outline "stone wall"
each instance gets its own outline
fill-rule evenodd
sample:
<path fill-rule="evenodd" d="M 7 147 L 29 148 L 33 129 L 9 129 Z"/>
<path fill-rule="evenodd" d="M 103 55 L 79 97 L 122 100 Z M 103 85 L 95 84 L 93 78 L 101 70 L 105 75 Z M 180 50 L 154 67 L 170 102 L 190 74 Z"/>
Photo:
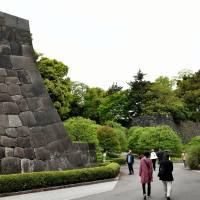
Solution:
<path fill-rule="evenodd" d="M 53 105 L 48 93 L 45 88 L 44 84 L 33 57 L 33 52 L 32 41 L 29 26 L 29 21 L 0 12 L 0 172 L 5 174 L 10 173 L 15 173 L 48 170 L 59 170 L 73 168 L 90 165 L 96 161 L 95 145 L 91 144 L 73 144 L 70 139 L 56 110 Z"/>
<path fill-rule="evenodd" d="M 154 116 L 144 116 L 140 117 L 134 118 L 133 119 L 131 123 L 131 126 L 150 126 L 165 125 L 169 125 L 173 130 L 177 132 L 177 133 L 181 138 L 183 143 L 185 143 L 189 142 L 192 137 L 200 135 L 200 123 L 196 123 L 191 121 L 182 121 L 179 123 L 178 124 L 174 122 L 172 117 Z"/>

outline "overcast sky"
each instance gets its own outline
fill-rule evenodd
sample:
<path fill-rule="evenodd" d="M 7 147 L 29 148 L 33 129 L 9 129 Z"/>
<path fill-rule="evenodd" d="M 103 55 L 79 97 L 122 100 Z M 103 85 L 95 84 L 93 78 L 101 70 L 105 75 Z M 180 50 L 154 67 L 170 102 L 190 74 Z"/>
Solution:
<path fill-rule="evenodd" d="M 137 72 L 139 68 L 146 74 L 146 79 L 152 81 L 160 75 L 171 77 L 176 76 L 178 72 L 184 69 L 189 69 L 196 73 L 200 68 L 200 0 L 56 0 L 0 0 L 0 11 L 15 15 L 29 20 L 31 32 L 33 36 L 33 45 L 36 51 L 43 53 L 47 57 L 54 58 L 65 63 L 69 68 L 69 77 L 74 81 L 80 81 L 92 87 L 100 87 L 106 89 L 115 82 L 126 88 L 127 84 Z"/>

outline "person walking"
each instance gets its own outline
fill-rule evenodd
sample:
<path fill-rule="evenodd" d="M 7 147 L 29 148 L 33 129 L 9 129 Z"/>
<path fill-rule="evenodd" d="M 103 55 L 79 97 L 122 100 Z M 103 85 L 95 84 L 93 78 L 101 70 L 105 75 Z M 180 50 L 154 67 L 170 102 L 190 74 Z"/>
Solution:
<path fill-rule="evenodd" d="M 154 171 L 156 170 L 156 159 L 158 158 L 153 148 L 151 151 L 151 153 L 150 158 L 152 162 Z"/>
<path fill-rule="evenodd" d="M 187 154 L 184 150 L 181 155 L 181 158 L 183 162 L 185 169 L 187 165 L 186 164 L 186 160 Z"/>
<path fill-rule="evenodd" d="M 169 161 L 169 155 L 167 154 L 166 153 L 165 157 L 160 163 L 158 177 L 159 175 L 159 178 L 163 183 L 164 188 L 165 196 L 167 199 L 168 200 L 170 200 L 171 193 L 172 187 L 172 182 L 174 179 L 172 174 L 173 168 L 173 163 L 170 159 Z"/>
<path fill-rule="evenodd" d="M 152 177 L 153 172 L 152 167 L 152 162 L 149 157 L 150 157 L 150 153 L 145 151 L 144 156 L 140 161 L 139 171 L 139 175 L 141 178 L 142 187 L 143 191 L 143 199 L 146 200 L 148 198 L 150 198 L 151 194 L 151 183 L 153 180 L 153 175 Z M 146 193 L 146 184 L 147 186 L 147 196 Z"/>
<path fill-rule="evenodd" d="M 129 150 L 129 152 L 126 157 L 126 161 L 128 165 L 129 173 L 129 175 L 134 174 L 133 166 L 134 162 L 134 157 L 131 150 Z"/>

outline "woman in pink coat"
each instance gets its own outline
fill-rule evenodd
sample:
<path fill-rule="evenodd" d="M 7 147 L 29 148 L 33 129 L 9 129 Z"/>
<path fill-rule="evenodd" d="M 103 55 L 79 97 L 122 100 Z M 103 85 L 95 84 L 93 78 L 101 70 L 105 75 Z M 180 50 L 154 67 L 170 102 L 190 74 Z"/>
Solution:
<path fill-rule="evenodd" d="M 150 198 L 151 192 L 151 182 L 153 181 L 153 177 L 152 162 L 149 158 L 150 157 L 150 153 L 145 151 L 144 156 L 140 161 L 139 175 L 141 178 L 141 180 L 143 191 L 144 200 L 147 198 Z M 146 193 L 146 183 L 148 187 L 147 192 L 147 196 Z"/>

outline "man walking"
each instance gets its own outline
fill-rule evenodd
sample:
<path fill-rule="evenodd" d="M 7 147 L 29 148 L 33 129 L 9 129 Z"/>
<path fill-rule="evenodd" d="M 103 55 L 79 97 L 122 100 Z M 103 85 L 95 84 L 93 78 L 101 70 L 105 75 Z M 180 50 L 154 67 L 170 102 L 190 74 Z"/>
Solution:
<path fill-rule="evenodd" d="M 126 161 L 128 165 L 129 173 L 129 175 L 134 174 L 133 166 L 134 162 L 134 157 L 131 150 L 130 149 L 128 155 L 127 153 Z"/>

